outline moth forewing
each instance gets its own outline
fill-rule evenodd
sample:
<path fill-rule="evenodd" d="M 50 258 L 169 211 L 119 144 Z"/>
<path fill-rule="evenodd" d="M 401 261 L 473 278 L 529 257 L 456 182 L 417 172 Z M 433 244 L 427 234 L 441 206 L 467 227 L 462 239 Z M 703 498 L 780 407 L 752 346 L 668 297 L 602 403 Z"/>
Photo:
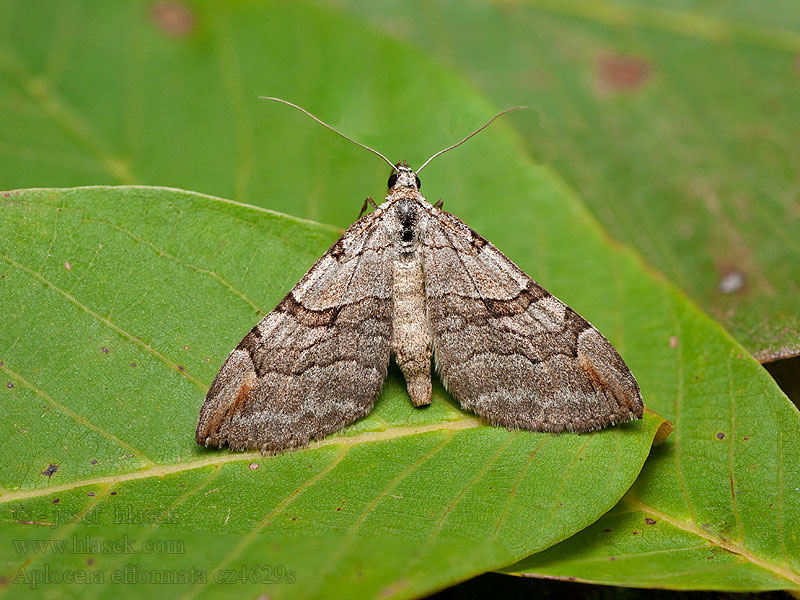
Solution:
<path fill-rule="evenodd" d="M 580 315 L 536 283 L 495 247 L 453 215 L 439 211 L 435 215 L 437 225 L 430 225 L 424 252 L 427 310 L 432 329 L 437 369 L 445 386 L 463 406 L 495 424 L 538 431 L 587 431 L 642 416 L 643 405 L 638 385 L 630 371 L 612 345 Z"/>
<path fill-rule="evenodd" d="M 197 442 L 204 445 L 228 443 L 232 449 L 256 449 L 267 452 L 299 447 L 342 428 L 368 413 L 374 404 L 388 370 L 392 315 L 391 288 L 391 263 L 383 259 L 389 244 L 385 228 L 380 225 L 380 212 L 363 216 L 323 255 L 281 302 L 250 331 L 233 351 L 214 380 L 201 410 L 197 431 Z"/>

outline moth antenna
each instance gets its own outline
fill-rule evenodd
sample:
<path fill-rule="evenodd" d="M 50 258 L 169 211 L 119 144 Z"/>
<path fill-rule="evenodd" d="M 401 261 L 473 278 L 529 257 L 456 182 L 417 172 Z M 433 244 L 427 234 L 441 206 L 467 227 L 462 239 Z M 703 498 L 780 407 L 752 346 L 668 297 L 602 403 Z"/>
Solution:
<path fill-rule="evenodd" d="M 425 161 L 421 167 L 414 172 L 418 175 L 433 159 L 442 154 L 459 146 L 478 133 L 490 125 L 494 120 L 507 113 L 514 111 L 529 108 L 526 106 L 518 106 L 506 109 L 498 113 L 490 119 L 482 126 L 468 135 L 458 142 L 437 152 L 426 161 Z"/>
<path fill-rule="evenodd" d="M 397 170 L 395 165 L 391 161 L 378 151 L 355 140 L 349 137 L 323 121 L 305 109 L 293 103 L 283 99 L 275 97 L 264 97 L 260 96 L 257 98 L 275 101 L 288 105 L 304 113 L 315 121 L 349 141 L 361 147 L 370 151 L 379 156 L 391 166 L 393 170 Z"/>

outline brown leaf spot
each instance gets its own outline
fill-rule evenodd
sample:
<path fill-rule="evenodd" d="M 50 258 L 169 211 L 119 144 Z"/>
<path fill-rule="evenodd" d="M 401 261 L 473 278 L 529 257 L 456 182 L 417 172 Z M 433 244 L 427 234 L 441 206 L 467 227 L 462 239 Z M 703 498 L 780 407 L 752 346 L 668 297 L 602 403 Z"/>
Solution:
<path fill-rule="evenodd" d="M 133 368 L 135 368 L 137 366 L 135 362 L 133 362 L 129 365 Z"/>
<path fill-rule="evenodd" d="M 637 531 L 632 531 L 632 535 L 637 535 L 640 533 Z"/>
<path fill-rule="evenodd" d="M 69 261 L 65 261 L 64 265 L 67 270 L 70 271 L 71 269 L 71 263 L 70 265 Z"/>
<path fill-rule="evenodd" d="M 612 531 L 611 529 L 607 528 L 605 529 L 603 529 L 603 533 L 608 533 Z"/>
<path fill-rule="evenodd" d="M 58 466 L 53 464 L 49 464 L 49 465 L 45 470 L 41 472 L 41 474 L 50 478 L 57 472 L 59 468 Z"/>
<path fill-rule="evenodd" d="M 671 336 L 669 339 L 669 346 L 672 348 L 677 348 L 678 346 L 678 337 L 676 336 Z"/>
<path fill-rule="evenodd" d="M 118 494 L 117 493 L 116 491 L 113 491 L 109 493 L 113 496 Z"/>
<path fill-rule="evenodd" d="M 609 556 L 609 561 L 613 561 L 612 562 L 617 560 L 617 558 L 613 556 L 611 556 L 610 558 Z"/>
<path fill-rule="evenodd" d="M 725 434 L 723 432 L 719 432 L 716 434 L 716 438 L 720 440 L 724 439 L 725 438 Z"/>
<path fill-rule="evenodd" d="M 97 465 L 98 463 L 99 462 L 95 459 L 92 459 L 91 462 L 92 465 Z"/>
<path fill-rule="evenodd" d="M 167 35 L 173 37 L 183 37 L 191 33 L 195 26 L 196 20 L 194 11 L 184 3 L 171 1 L 155 3 L 150 12 L 150 16 L 152 21 L 156 26 L 160 30 Z"/>
<path fill-rule="evenodd" d="M 14 388 L 15 387 L 13 383 L 12 382 L 8 382 L 6 385 L 7 388 L 10 389 Z"/>
<path fill-rule="evenodd" d="M 57 498 L 53 500 L 52 503 L 56 504 L 60 502 L 60 498 Z"/>
<path fill-rule="evenodd" d="M 745 441 L 747 441 L 751 438 L 748 436 L 744 436 L 743 439 Z"/>
<path fill-rule="evenodd" d="M 185 367 L 181 365 L 178 365 L 178 370 L 183 373 L 184 371 L 185 373 Z"/>
<path fill-rule="evenodd" d="M 656 524 L 657 521 L 654 519 L 647 517 L 649 518 L 645 518 L 645 523 L 649 525 L 653 525 Z"/>
<path fill-rule="evenodd" d="M 607 55 L 600 58 L 597 65 L 597 73 L 599 88 L 601 92 L 611 93 L 616 92 L 628 92 L 637 90 L 651 77 L 652 71 L 651 66 L 644 60 L 636 57 L 617 55 Z"/>
<path fill-rule="evenodd" d="M 89 497 L 95 497 L 96 493 L 92 491 L 93 492 L 88 492 L 87 495 Z"/>
<path fill-rule="evenodd" d="M 101 346 L 102 353 L 103 351 L 106 355 L 107 354 L 109 353 L 109 349 L 107 347 L 103 346 L 102 348 Z"/>
<path fill-rule="evenodd" d="M 248 464 L 250 470 L 254 470 L 258 469 L 260 465 L 258 463 L 252 462 Z"/>

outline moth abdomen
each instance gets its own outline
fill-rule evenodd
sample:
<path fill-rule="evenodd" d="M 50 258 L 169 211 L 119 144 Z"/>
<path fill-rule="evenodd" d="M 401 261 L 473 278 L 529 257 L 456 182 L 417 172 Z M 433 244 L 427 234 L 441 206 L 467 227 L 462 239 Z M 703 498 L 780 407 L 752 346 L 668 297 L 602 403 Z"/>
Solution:
<path fill-rule="evenodd" d="M 397 363 L 405 377 L 409 394 L 415 406 L 428 405 L 431 400 L 431 337 L 425 304 L 424 277 L 421 253 L 414 253 L 409 255 L 400 255 L 394 260 L 392 272 L 393 278 L 392 284 L 393 306 L 392 340 L 391 347 Z"/>

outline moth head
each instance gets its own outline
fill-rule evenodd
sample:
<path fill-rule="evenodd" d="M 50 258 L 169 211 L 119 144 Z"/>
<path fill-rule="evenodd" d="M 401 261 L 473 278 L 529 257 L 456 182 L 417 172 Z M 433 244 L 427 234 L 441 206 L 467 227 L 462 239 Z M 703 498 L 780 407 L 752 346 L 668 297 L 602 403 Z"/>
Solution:
<path fill-rule="evenodd" d="M 407 187 L 419 190 L 421 187 L 421 183 L 415 172 L 409 167 L 407 161 L 401 161 L 394 166 L 394 170 L 390 176 L 388 182 L 388 187 L 390 190 L 396 187 Z"/>

